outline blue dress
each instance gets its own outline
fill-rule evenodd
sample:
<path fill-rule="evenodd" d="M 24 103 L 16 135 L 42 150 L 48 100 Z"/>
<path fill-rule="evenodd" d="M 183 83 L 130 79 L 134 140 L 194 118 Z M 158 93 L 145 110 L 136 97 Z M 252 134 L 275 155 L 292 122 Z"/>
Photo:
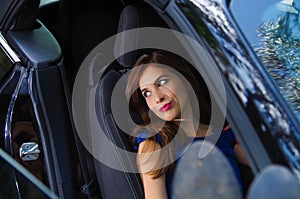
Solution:
<path fill-rule="evenodd" d="M 216 145 L 223 153 L 227 158 L 231 164 L 232 167 L 239 182 L 241 191 L 243 191 L 243 188 L 242 183 L 235 156 L 233 149 L 236 143 L 236 139 L 231 129 L 229 129 L 225 131 L 222 131 Z M 137 134 L 137 135 L 134 139 L 134 151 L 136 151 L 137 152 L 139 144 L 145 140 L 148 139 L 156 140 L 160 145 L 161 141 L 161 139 L 159 134 L 157 134 L 153 137 L 147 138 L 147 133 L 143 132 L 141 132 Z M 178 162 L 180 158 L 175 161 L 175 166 L 166 173 L 166 183 L 168 195 L 170 196 L 170 190 L 171 190 L 174 171 L 176 167 L 176 163 Z M 198 137 L 194 138 L 193 142 L 200 141 L 204 140 L 204 137 Z M 209 140 L 210 135 L 205 138 Z"/>

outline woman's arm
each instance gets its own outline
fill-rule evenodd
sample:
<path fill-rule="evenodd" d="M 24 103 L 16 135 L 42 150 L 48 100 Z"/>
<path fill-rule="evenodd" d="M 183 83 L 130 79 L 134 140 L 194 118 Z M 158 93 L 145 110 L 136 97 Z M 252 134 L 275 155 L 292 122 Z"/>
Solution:
<path fill-rule="evenodd" d="M 145 140 L 139 144 L 137 162 L 143 184 L 145 196 L 145 199 L 166 199 L 168 198 L 166 188 L 165 176 L 164 174 L 157 178 L 153 179 L 151 174 L 150 173 L 158 168 L 156 168 L 157 163 L 159 160 L 160 156 L 160 152 L 161 146 L 157 143 L 151 140 Z"/>
<path fill-rule="evenodd" d="M 233 150 L 235 154 L 237 161 L 242 164 L 248 166 L 250 166 L 247 158 L 245 153 L 244 152 L 244 151 L 237 141 L 236 142 L 236 143 L 233 148 Z M 228 125 L 222 130 L 226 130 L 225 131 L 231 128 L 230 125 Z"/>
<path fill-rule="evenodd" d="M 144 191 L 145 195 L 145 199 L 165 199 L 169 198 L 167 196 L 165 181 L 165 175 L 163 175 L 158 178 L 154 179 L 148 174 L 141 174 L 141 176 L 143 183 Z"/>
<path fill-rule="evenodd" d="M 237 161 L 242 164 L 248 166 L 250 166 L 247 158 L 242 148 L 239 144 L 235 144 L 234 148 L 232 149 L 234 150 Z"/>

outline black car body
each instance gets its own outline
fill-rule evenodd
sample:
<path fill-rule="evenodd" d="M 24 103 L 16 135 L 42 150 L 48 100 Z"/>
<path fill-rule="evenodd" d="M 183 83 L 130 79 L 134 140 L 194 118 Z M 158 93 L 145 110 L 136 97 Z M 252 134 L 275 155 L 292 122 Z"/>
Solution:
<path fill-rule="evenodd" d="M 293 176 L 299 179 L 300 163 L 300 133 L 298 99 L 299 33 L 293 28 L 298 25 L 300 4 L 292 1 L 265 2 L 253 1 L 243 5 L 237 0 L 160 0 L 135 1 L 69 0 L 40 1 L 36 0 L 1 0 L 0 17 L 0 79 L 0 97 L 1 151 L 0 176 L 2 182 L 6 187 L 0 190 L 0 198 L 83 198 L 142 197 L 136 184 L 126 185 L 127 181 L 121 181 L 122 172 L 115 175 L 113 169 L 108 169 L 95 160 L 80 138 L 80 131 L 84 128 L 89 133 L 89 118 L 84 109 L 74 109 L 74 96 L 81 95 L 85 98 L 101 98 L 96 91 L 102 76 L 97 76 L 99 68 L 90 68 L 88 80 L 84 85 L 93 95 L 84 91 L 78 93 L 78 83 L 82 81 L 80 73 L 83 66 L 92 62 L 98 45 L 120 32 L 136 28 L 155 27 L 170 29 L 186 35 L 198 43 L 203 49 L 205 56 L 199 52 L 189 43 L 182 42 L 180 47 L 188 52 L 194 60 L 205 63 L 202 73 L 210 79 L 212 91 L 218 106 L 226 106 L 226 118 L 247 155 L 251 168 L 245 168 L 245 186 L 250 186 L 253 177 L 258 176 L 263 169 L 270 165 L 281 165 L 290 170 Z M 141 18 L 141 24 L 130 23 L 131 17 L 128 18 L 128 27 L 120 27 L 122 10 L 131 5 Z M 117 59 L 107 65 L 107 71 L 111 68 L 121 74 L 128 69 L 128 64 Z M 226 92 L 226 100 L 222 99 L 222 89 L 215 84 L 215 73 L 219 73 Z M 82 127 L 77 127 L 80 118 L 87 118 Z M 87 107 L 90 99 L 83 99 L 86 104 L 82 107 Z M 249 10 L 256 5 L 259 12 Z M 131 193 L 122 193 L 123 189 Z M 104 120 L 106 116 L 99 116 Z M 20 165 L 26 168 L 25 172 Z M 130 173 L 127 178 L 132 178 Z"/>

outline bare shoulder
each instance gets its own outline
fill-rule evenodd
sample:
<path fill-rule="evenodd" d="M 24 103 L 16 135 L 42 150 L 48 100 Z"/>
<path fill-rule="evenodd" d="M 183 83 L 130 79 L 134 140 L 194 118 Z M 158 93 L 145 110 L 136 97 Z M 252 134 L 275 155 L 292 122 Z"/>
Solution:
<path fill-rule="evenodd" d="M 158 166 L 161 159 L 161 146 L 156 142 L 152 140 L 145 140 L 139 144 L 137 159 L 137 164 L 141 173 L 147 173 L 158 169 Z"/>

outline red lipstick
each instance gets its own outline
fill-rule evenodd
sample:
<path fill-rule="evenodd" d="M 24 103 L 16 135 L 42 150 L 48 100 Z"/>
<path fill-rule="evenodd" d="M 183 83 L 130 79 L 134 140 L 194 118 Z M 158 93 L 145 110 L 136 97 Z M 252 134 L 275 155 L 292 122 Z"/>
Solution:
<path fill-rule="evenodd" d="M 160 112 L 164 112 L 170 109 L 172 103 L 170 103 L 172 102 L 168 103 L 162 106 L 159 110 Z"/>

